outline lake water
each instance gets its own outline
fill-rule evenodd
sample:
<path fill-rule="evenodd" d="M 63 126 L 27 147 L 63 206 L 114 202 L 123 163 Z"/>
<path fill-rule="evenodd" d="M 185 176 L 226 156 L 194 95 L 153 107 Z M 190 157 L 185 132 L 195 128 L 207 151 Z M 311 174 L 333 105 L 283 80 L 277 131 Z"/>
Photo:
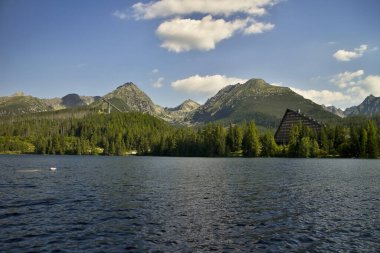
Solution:
<path fill-rule="evenodd" d="M 1 155 L 0 160 L 0 252 L 76 252 L 80 251 L 95 252 L 237 252 L 380 252 L 380 160 L 308 159 L 174 158 L 136 157 L 46 156 L 31 155 L 15 156 Z M 49 167 L 57 167 L 57 171 L 49 171 Z"/>

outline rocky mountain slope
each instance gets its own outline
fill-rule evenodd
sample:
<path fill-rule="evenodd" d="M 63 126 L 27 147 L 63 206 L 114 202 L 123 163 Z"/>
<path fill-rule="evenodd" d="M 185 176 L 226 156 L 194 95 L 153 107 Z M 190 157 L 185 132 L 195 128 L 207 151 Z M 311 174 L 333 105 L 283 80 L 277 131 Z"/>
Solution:
<path fill-rule="evenodd" d="M 122 85 L 118 87 L 114 90 L 102 97 L 110 102 L 122 111 L 134 111 L 147 113 L 152 115 L 156 115 L 160 113 L 161 108 L 157 107 L 149 97 L 133 83 L 129 82 Z M 104 104 L 104 101 L 99 101 L 93 105 L 96 106 L 100 104 Z"/>
<path fill-rule="evenodd" d="M 351 107 L 346 109 L 344 113 L 345 113 L 346 116 L 360 115 L 373 116 L 379 114 L 380 114 L 380 97 L 376 97 L 372 95 L 371 95 L 366 98 L 365 99 L 360 105 Z"/>
<path fill-rule="evenodd" d="M 115 90 L 107 94 L 103 98 L 108 101 L 123 112 L 136 111 L 156 116 L 165 120 L 172 123 L 182 124 L 186 124 L 185 118 L 188 118 L 191 113 L 201 105 L 191 100 L 187 100 L 180 105 L 174 108 L 164 108 L 158 105 L 154 104 L 152 100 L 141 90 L 133 83 L 129 82 L 124 84 L 120 86 Z M 104 99 L 93 104 L 96 107 L 100 107 L 103 111 L 108 106 Z"/>
<path fill-rule="evenodd" d="M 322 105 L 322 108 L 342 118 L 346 117 L 345 113 L 342 109 L 338 108 L 337 108 L 334 106 L 328 106 Z"/>
<path fill-rule="evenodd" d="M 290 88 L 273 86 L 260 79 L 252 79 L 243 84 L 230 85 L 222 89 L 213 97 L 208 100 L 205 104 L 196 110 L 192 118 L 193 123 L 214 121 L 218 121 L 226 123 L 230 122 L 234 123 L 254 119 L 258 125 L 265 127 L 276 127 L 281 119 L 284 113 L 287 108 L 295 110 L 300 109 L 303 113 L 321 121 L 338 120 L 337 116 L 325 110 L 319 105 L 310 100 L 306 99 L 294 92 Z"/>
<path fill-rule="evenodd" d="M 102 97 L 96 96 L 80 96 L 77 94 L 72 93 L 65 96 L 61 98 L 43 99 L 42 100 L 43 102 L 49 106 L 54 110 L 59 110 L 63 109 L 79 107 L 89 105 L 96 101 L 97 101 Z"/>
<path fill-rule="evenodd" d="M 69 94 L 61 98 L 41 99 L 36 97 L 23 95 L 22 91 L 11 96 L 0 97 L 0 115 L 15 115 L 27 113 L 33 113 L 50 111 L 54 111 L 64 109 L 81 107 L 89 105 L 94 102 L 100 99 L 100 97 L 84 96 L 80 96 L 76 94 Z"/>
<path fill-rule="evenodd" d="M 15 115 L 27 113 L 31 113 L 49 111 L 53 110 L 52 107 L 51 107 L 38 98 L 30 96 L 24 96 L 23 94 L 19 95 L 15 95 L 6 97 L 0 97 L 0 116 L 7 115 Z"/>
<path fill-rule="evenodd" d="M 149 114 L 175 124 L 190 125 L 199 124 L 216 121 L 225 124 L 254 120 L 258 126 L 273 128 L 277 127 L 286 109 L 300 110 L 304 114 L 326 123 L 335 122 L 340 119 L 336 115 L 343 116 L 342 111 L 333 107 L 321 106 L 305 98 L 286 87 L 273 86 L 260 79 L 251 79 L 245 83 L 227 86 L 221 90 L 213 97 L 208 100 L 203 106 L 191 100 L 187 100 L 175 108 L 164 108 L 156 104 L 141 90 L 134 84 L 130 82 L 122 85 L 102 97 L 80 96 L 76 94 L 69 94 L 61 98 L 43 99 L 17 94 L 7 97 L 0 97 L 0 115 L 11 115 L 34 112 L 56 111 L 62 109 L 80 108 L 80 110 L 95 112 L 108 112 L 107 101 L 124 112 L 135 111 Z M 370 95 L 361 105 L 349 108 L 345 111 L 345 115 L 353 115 L 362 114 L 370 116 L 380 113 L 380 99 Z"/>
<path fill-rule="evenodd" d="M 173 123 L 182 124 L 190 124 L 190 119 L 192 118 L 193 114 L 200 106 L 198 103 L 190 99 L 188 99 L 178 106 L 173 108 L 165 108 L 166 119 L 171 122 Z"/>

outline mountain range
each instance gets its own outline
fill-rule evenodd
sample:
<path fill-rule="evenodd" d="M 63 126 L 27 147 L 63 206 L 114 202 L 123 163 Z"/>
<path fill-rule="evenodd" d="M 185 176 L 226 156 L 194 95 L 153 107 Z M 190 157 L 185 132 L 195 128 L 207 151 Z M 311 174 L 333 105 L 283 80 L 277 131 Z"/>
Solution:
<path fill-rule="evenodd" d="M 310 100 L 305 98 L 286 87 L 273 86 L 261 79 L 252 79 L 245 82 L 227 86 L 222 89 L 214 96 L 207 100 L 205 104 L 201 105 L 191 100 L 187 100 L 177 107 L 169 108 L 157 105 L 141 90 L 133 82 L 125 83 L 102 97 L 80 96 L 76 94 L 69 94 L 61 98 L 43 99 L 24 95 L 19 93 L 8 97 L 0 97 L 0 116 L 61 110 L 75 108 L 89 109 L 106 113 L 109 104 L 121 111 L 136 111 L 152 115 L 174 124 L 195 125 L 210 122 L 218 122 L 223 124 L 236 123 L 244 121 L 255 120 L 257 125 L 267 128 L 273 128 L 277 127 L 286 109 L 300 110 L 304 114 L 323 122 L 337 121 L 341 117 L 355 115 L 363 115 L 372 116 L 380 113 L 380 97 L 369 96 L 360 105 L 348 108 L 343 111 L 332 106 L 328 107 L 317 104 Z"/>

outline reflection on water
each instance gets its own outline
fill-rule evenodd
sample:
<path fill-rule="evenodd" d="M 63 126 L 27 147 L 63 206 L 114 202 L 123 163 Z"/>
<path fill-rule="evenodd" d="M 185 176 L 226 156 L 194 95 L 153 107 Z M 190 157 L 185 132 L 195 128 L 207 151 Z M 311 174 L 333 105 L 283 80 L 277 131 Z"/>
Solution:
<path fill-rule="evenodd" d="M 205 252 L 209 251 L 228 252 L 243 251 L 266 252 L 287 252 L 291 251 L 316 252 L 375 252 L 380 250 L 380 219 L 379 215 L 380 199 L 380 164 L 375 160 L 279 159 L 223 159 L 126 157 L 32 156 L 0 156 L 0 251 L 9 252 L 68 250 L 66 251 L 119 251 Z M 48 171 L 51 166 L 57 167 L 57 172 Z"/>

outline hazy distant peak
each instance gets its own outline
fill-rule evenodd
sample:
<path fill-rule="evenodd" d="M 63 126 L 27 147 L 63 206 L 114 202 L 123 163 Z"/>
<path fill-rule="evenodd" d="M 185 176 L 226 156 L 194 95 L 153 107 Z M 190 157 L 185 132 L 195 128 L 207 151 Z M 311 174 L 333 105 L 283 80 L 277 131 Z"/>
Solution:
<path fill-rule="evenodd" d="M 183 102 L 183 103 L 173 109 L 177 110 L 188 111 L 192 111 L 196 109 L 201 105 L 196 102 L 190 99 L 188 99 Z"/>
<path fill-rule="evenodd" d="M 322 108 L 342 118 L 346 117 L 345 116 L 344 112 L 343 110 L 332 105 L 330 106 L 326 106 L 322 104 Z"/>
<path fill-rule="evenodd" d="M 86 105 L 86 104 L 81 98 L 78 94 L 72 93 L 62 97 L 62 99 L 61 104 L 66 108 L 70 108 L 80 106 Z"/>
<path fill-rule="evenodd" d="M 24 92 L 22 91 L 18 91 L 14 93 L 10 96 L 12 97 L 25 96 Z"/>

